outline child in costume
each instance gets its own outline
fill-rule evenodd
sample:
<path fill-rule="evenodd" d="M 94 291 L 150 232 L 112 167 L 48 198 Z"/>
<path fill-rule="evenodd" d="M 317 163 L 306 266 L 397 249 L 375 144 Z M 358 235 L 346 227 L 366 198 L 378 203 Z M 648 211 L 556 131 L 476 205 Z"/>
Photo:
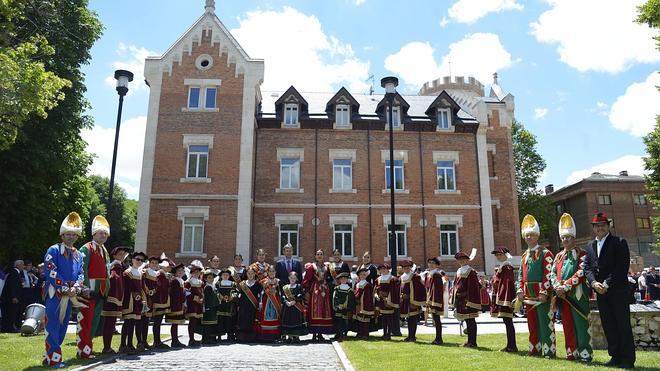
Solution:
<path fill-rule="evenodd" d="M 354 294 L 355 298 L 355 303 L 354 318 L 357 324 L 358 331 L 357 338 L 360 339 L 368 339 L 369 335 L 369 326 L 375 314 L 374 307 L 374 294 L 373 285 L 366 279 L 370 271 L 366 268 L 362 268 L 357 271 L 359 280 L 356 285 Z"/>
<path fill-rule="evenodd" d="M 205 283 L 203 291 L 204 303 L 204 309 L 203 316 L 201 320 L 202 334 L 202 344 L 208 345 L 209 344 L 214 344 L 217 342 L 218 328 L 218 315 L 217 315 L 219 304 L 218 296 L 213 284 L 214 278 L 214 272 L 211 270 L 205 270 L 202 276 Z"/>
<path fill-rule="evenodd" d="M 338 283 L 339 284 L 334 287 L 332 300 L 334 312 L 335 331 L 336 333 L 334 338 L 336 341 L 340 341 L 347 336 L 349 321 L 355 307 L 355 295 L 351 286 L 347 283 L 350 277 L 348 273 L 343 272 L 336 275 Z"/>
<path fill-rule="evenodd" d="M 220 272 L 219 280 L 216 281 L 215 285 L 215 289 L 219 300 L 219 304 L 217 309 L 218 335 L 220 337 L 225 334 L 227 334 L 227 340 L 230 341 L 235 340 L 235 325 L 234 320 L 236 317 L 236 304 L 238 295 L 236 282 L 231 280 L 231 272 L 228 268 Z"/>
<path fill-rule="evenodd" d="M 306 312 L 304 301 L 304 291 L 298 281 L 297 272 L 291 271 L 288 277 L 290 283 L 284 286 L 281 293 L 283 305 L 282 308 L 281 333 L 284 336 L 288 336 L 288 343 L 300 343 L 299 337 L 307 335 Z"/>

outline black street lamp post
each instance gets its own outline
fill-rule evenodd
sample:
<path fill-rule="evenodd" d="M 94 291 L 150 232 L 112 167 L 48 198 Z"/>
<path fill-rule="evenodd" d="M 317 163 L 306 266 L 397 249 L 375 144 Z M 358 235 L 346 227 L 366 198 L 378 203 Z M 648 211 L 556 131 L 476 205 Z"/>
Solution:
<path fill-rule="evenodd" d="M 394 151 L 393 141 L 394 143 L 393 110 L 394 100 L 396 93 L 396 88 L 398 85 L 398 78 L 393 76 L 389 76 L 381 79 L 381 85 L 386 91 L 385 98 L 387 102 L 389 131 L 389 152 L 390 204 L 391 219 L 390 223 L 391 229 L 389 232 L 389 251 L 391 266 L 391 274 L 396 277 L 398 275 L 397 268 L 398 264 L 397 261 L 398 253 L 396 243 L 395 195 L 395 188 Z M 397 336 L 401 336 L 399 317 L 399 310 L 395 310 L 395 316 L 392 331 L 392 335 Z"/>
<path fill-rule="evenodd" d="M 113 202 L 114 181 L 116 162 L 118 144 L 121 119 L 124 96 L 128 93 L 128 84 L 132 81 L 134 76 L 132 72 L 125 70 L 116 70 L 113 77 L 117 80 L 116 89 L 119 96 L 119 101 L 116 126 L 113 155 L 112 161 L 110 182 L 109 187 L 109 191 L 106 209 L 106 217 L 110 219 L 112 200 Z"/>

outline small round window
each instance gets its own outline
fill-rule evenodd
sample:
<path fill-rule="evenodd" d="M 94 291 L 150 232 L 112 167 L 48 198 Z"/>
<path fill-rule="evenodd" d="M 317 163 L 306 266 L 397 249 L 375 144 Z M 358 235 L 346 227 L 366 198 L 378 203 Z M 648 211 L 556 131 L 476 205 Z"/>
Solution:
<path fill-rule="evenodd" d="M 209 55 L 204 54 L 199 56 L 198 56 L 195 63 L 197 68 L 201 70 L 207 70 L 212 67 L 213 63 L 213 58 Z"/>

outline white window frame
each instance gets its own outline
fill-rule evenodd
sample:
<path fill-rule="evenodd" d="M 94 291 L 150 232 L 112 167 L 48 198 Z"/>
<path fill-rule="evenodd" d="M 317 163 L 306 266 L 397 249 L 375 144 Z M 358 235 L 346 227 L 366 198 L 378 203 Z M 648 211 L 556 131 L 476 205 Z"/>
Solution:
<path fill-rule="evenodd" d="M 397 258 L 407 258 L 407 246 L 408 248 L 407 239 L 407 230 L 408 226 L 404 223 L 398 223 L 393 226 L 402 226 L 404 230 L 400 231 L 394 231 L 396 236 L 396 244 Z M 390 257 L 389 245 L 390 231 L 390 224 L 388 224 L 387 229 L 387 235 L 386 244 L 387 256 Z M 403 235 L 403 239 L 404 245 L 403 254 L 399 254 L 399 238 L 398 240 L 399 235 Z"/>
<path fill-rule="evenodd" d="M 301 183 L 300 174 L 300 158 L 284 158 L 280 160 L 280 190 L 296 190 L 300 189 L 300 181 Z M 298 179 L 298 184 L 294 186 L 292 184 L 292 177 L 291 175 L 294 170 L 297 171 Z M 284 184 L 284 172 L 285 168 L 289 169 L 289 175 L 288 184 Z M 294 161 L 294 164 L 284 164 L 285 161 Z"/>
<path fill-rule="evenodd" d="M 287 235 L 287 242 L 292 244 L 293 248 L 293 256 L 297 257 L 299 256 L 300 246 L 299 244 L 300 240 L 300 224 L 293 222 L 285 222 L 278 225 L 278 252 L 280 255 L 284 255 L 283 248 L 286 244 L 286 243 L 282 244 L 282 235 L 285 234 Z M 292 225 L 296 225 L 296 230 L 294 231 L 291 229 L 283 230 L 282 226 L 287 226 Z M 295 244 L 292 243 L 291 235 L 293 233 L 295 233 Z"/>
<path fill-rule="evenodd" d="M 202 101 L 203 91 L 202 87 L 198 86 L 189 86 L 188 91 L 187 108 L 190 110 L 200 110 L 201 108 L 201 104 L 200 104 Z M 199 91 L 198 93 L 197 106 L 193 107 L 192 105 L 191 107 L 191 97 L 193 89 L 197 89 Z"/>
<path fill-rule="evenodd" d="M 395 192 L 401 192 L 405 190 L 405 161 L 402 159 L 394 159 L 394 179 L 392 180 Z M 389 158 L 385 162 L 385 189 L 389 191 L 390 187 L 387 187 L 387 179 L 389 175 Z M 401 168 L 401 187 L 399 188 L 396 187 L 396 181 L 397 177 L 396 174 L 399 167 Z M 396 164 L 397 160 L 401 162 L 401 166 Z"/>
<path fill-rule="evenodd" d="M 186 165 L 186 179 L 208 179 L 208 164 L 209 160 L 210 150 L 209 146 L 204 144 L 188 144 L 188 149 Z M 206 173 L 204 176 L 199 176 L 199 172 L 200 158 L 202 154 L 206 154 L 206 167 L 205 165 Z M 191 155 L 196 155 L 196 161 L 195 176 L 190 176 L 189 172 Z M 191 151 L 192 146 L 206 146 L 207 150 L 206 152 L 196 151 Z"/>
<path fill-rule="evenodd" d="M 436 163 L 436 190 L 443 192 L 443 191 L 448 192 L 452 192 L 456 191 L 456 174 L 455 165 L 454 161 L 450 160 L 441 160 Z M 453 189 L 448 187 L 447 173 L 450 169 L 452 173 L 453 185 Z M 439 183 L 439 174 L 441 171 L 444 172 L 444 188 L 441 188 L 438 183 Z M 442 162 L 451 162 L 451 167 L 447 166 L 441 166 L 440 163 Z"/>
<path fill-rule="evenodd" d="M 295 127 L 299 126 L 299 117 L 300 105 L 297 103 L 285 103 L 283 110 L 283 125 L 286 127 Z"/>
<path fill-rule="evenodd" d="M 301 189 L 302 181 L 301 175 L 302 171 L 302 167 L 301 165 L 304 161 L 304 148 L 277 148 L 277 159 L 279 163 L 279 169 L 280 176 L 278 184 L 278 188 L 274 192 L 303 193 L 304 191 L 303 187 Z M 297 164 L 298 168 L 298 188 L 282 188 L 283 160 L 298 160 Z"/>
<path fill-rule="evenodd" d="M 394 106 L 392 107 L 392 111 L 394 118 L 394 120 L 392 124 L 393 129 L 401 129 L 402 127 L 401 112 L 401 107 L 399 106 Z M 389 130 L 389 119 L 390 121 L 389 112 L 389 107 L 385 106 L 386 112 L 386 121 L 387 125 L 386 130 Z"/>
<path fill-rule="evenodd" d="M 204 88 L 204 109 L 207 110 L 216 109 L 217 107 L 217 98 L 218 88 L 215 86 L 208 86 Z M 207 105 L 208 101 L 207 102 L 208 93 L 211 89 L 215 91 L 215 94 L 213 102 L 213 106 L 209 106 Z"/>
<path fill-rule="evenodd" d="M 601 205 L 612 205 L 612 199 L 611 194 L 598 194 L 598 204 Z M 607 198 L 608 203 L 605 203 L 605 198 Z"/>
<path fill-rule="evenodd" d="M 633 194 L 633 199 L 634 205 L 647 205 L 648 203 L 647 199 L 645 195 L 646 194 Z"/>
<path fill-rule="evenodd" d="M 222 82 L 221 79 L 184 79 L 184 85 L 188 87 L 188 94 L 186 106 L 182 108 L 182 111 L 187 112 L 219 112 L 217 101 L 220 87 Z M 206 102 L 207 90 L 209 89 L 215 89 L 215 96 L 214 107 L 207 107 Z M 197 107 L 190 107 L 190 97 L 192 89 L 199 89 L 199 95 L 197 103 Z"/>
<path fill-rule="evenodd" d="M 337 245 L 337 235 L 341 235 L 341 239 L 342 247 L 341 251 L 342 253 L 342 257 L 348 258 L 354 256 L 354 224 L 350 223 L 343 222 L 333 223 L 333 250 L 335 250 Z M 351 235 L 350 236 L 350 254 L 346 254 L 345 238 L 343 236 L 347 234 Z M 335 228 L 340 225 L 343 226 L 350 226 L 350 231 L 346 230 L 347 231 L 339 231 Z"/>
<path fill-rule="evenodd" d="M 438 229 L 439 233 L 439 239 L 438 252 L 441 257 L 449 259 L 453 259 L 454 254 L 450 254 L 442 255 L 442 236 L 445 232 L 449 234 L 453 233 L 453 231 L 441 231 L 443 225 L 456 225 L 456 252 L 460 251 L 460 230 L 463 226 L 463 215 L 441 214 L 443 215 L 436 215 L 436 225 Z"/>
<path fill-rule="evenodd" d="M 277 244 L 279 245 L 281 242 L 282 225 L 297 225 L 297 251 L 293 251 L 295 252 L 294 256 L 299 257 L 301 249 L 300 242 L 301 242 L 300 235 L 300 230 L 303 228 L 304 216 L 303 214 L 274 214 L 274 224 L 278 229 L 277 240 Z M 284 246 L 278 246 L 278 251 L 281 257 L 283 253 L 282 248 Z"/>
<path fill-rule="evenodd" d="M 182 257 L 191 256 L 204 258 L 207 256 L 204 252 L 205 224 L 208 221 L 210 206 L 177 206 L 177 219 L 182 223 L 181 236 L 179 252 L 175 254 L 175 257 Z M 192 224 L 191 248 L 192 249 L 195 243 L 194 237 L 196 228 L 201 228 L 201 236 L 200 250 L 185 251 L 185 233 L 186 227 L 191 225 L 186 223 L 186 218 L 202 218 L 202 224 Z"/>
<path fill-rule="evenodd" d="M 335 126 L 338 128 L 346 128 L 350 127 L 351 123 L 350 116 L 350 105 L 346 104 L 337 104 L 335 108 Z"/>
<path fill-rule="evenodd" d="M 353 184 L 352 180 L 353 176 L 352 165 L 352 159 L 348 158 L 336 158 L 332 160 L 333 187 L 332 190 L 335 191 L 341 191 L 345 192 L 353 190 Z M 343 184 L 343 176 L 345 167 L 349 169 L 349 176 L 348 185 Z M 337 167 L 342 175 L 340 181 L 342 183 L 340 187 L 336 187 L 337 183 L 337 179 L 335 177 Z M 336 161 L 348 161 L 348 164 L 337 164 Z"/>
<path fill-rule="evenodd" d="M 451 110 L 447 108 L 439 108 L 437 111 L 437 126 L 439 130 L 449 130 L 451 127 Z M 446 121 L 445 123 L 442 119 L 444 113 L 446 116 Z M 444 125 L 442 124 L 446 124 L 446 126 Z"/>
<path fill-rule="evenodd" d="M 445 257 L 452 257 L 460 250 L 459 229 L 458 224 L 452 223 L 444 223 L 439 225 L 440 234 L 439 247 L 439 255 Z M 443 235 L 446 235 L 448 252 L 447 254 L 443 253 Z M 451 240 L 451 235 L 455 236 L 456 246 L 452 251 Z M 442 228 L 444 226 L 451 226 L 455 228 L 455 230 L 443 231 Z"/>

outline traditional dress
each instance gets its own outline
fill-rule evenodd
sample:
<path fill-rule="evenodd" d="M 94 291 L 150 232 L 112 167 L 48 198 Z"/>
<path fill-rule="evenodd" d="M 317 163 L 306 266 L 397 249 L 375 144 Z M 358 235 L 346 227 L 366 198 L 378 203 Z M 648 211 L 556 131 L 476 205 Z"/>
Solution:
<path fill-rule="evenodd" d="M 429 271 L 426 277 L 426 284 L 427 292 L 426 307 L 428 312 L 432 314 L 433 319 L 436 332 L 434 343 L 438 344 L 443 342 L 442 337 L 442 329 L 441 316 L 444 312 L 444 285 L 442 273 L 441 269 L 434 269 Z"/>
<path fill-rule="evenodd" d="M 112 337 L 116 329 L 115 326 L 117 319 L 122 317 L 122 305 L 124 293 L 123 274 L 124 268 L 121 261 L 115 260 L 110 264 L 109 281 L 109 288 L 108 295 L 104 301 L 103 308 L 101 315 L 103 318 L 103 335 L 104 353 L 110 353 L 114 352 L 111 347 Z M 114 256 L 116 252 L 121 249 L 115 248 L 112 255 Z"/>
<path fill-rule="evenodd" d="M 492 283 L 492 293 L 490 313 L 492 317 L 502 318 L 506 327 L 507 339 L 507 344 L 505 350 L 510 351 L 517 351 L 515 333 L 515 329 L 513 323 L 513 301 L 516 297 L 515 287 L 514 268 L 508 260 L 501 263 L 497 273 L 493 276 Z"/>
<path fill-rule="evenodd" d="M 237 285 L 234 281 L 221 279 L 216 282 L 215 287 L 216 292 L 219 299 L 217 310 L 218 335 L 221 336 L 227 333 L 227 340 L 231 340 L 235 339 L 235 326 L 234 321 L 236 317 L 236 299 L 238 295 L 237 289 Z"/>
<path fill-rule="evenodd" d="M 329 276 L 327 264 L 323 263 L 320 265 L 316 263 L 306 263 L 304 278 L 302 283 L 309 296 L 307 318 L 310 333 L 321 334 L 331 334 L 334 332 L 333 327 L 333 320 L 331 308 L 331 295 L 326 280 Z"/>
<path fill-rule="evenodd" d="M 259 296 L 262 290 L 262 287 L 260 283 L 256 281 L 243 280 L 238 285 L 239 290 L 238 297 L 237 320 L 238 338 L 242 341 L 254 341 L 255 337 L 255 322 L 257 317 L 257 313 L 259 305 Z"/>
<path fill-rule="evenodd" d="M 143 344 L 142 333 L 141 329 L 138 325 L 143 315 L 146 308 L 145 303 L 145 293 L 143 289 L 143 282 L 141 269 L 130 267 L 123 272 L 124 297 L 122 303 L 122 317 L 124 321 L 121 332 L 127 334 L 127 348 L 130 352 L 135 349 L 132 342 L 134 333 L 136 334 L 138 344 Z"/>
<path fill-rule="evenodd" d="M 481 288 L 480 292 L 481 300 L 481 308 L 484 313 L 489 310 L 490 306 L 490 299 L 489 288 L 490 282 L 489 282 L 484 279 L 484 280 L 480 282 L 480 286 Z"/>
<path fill-rule="evenodd" d="M 393 319 L 395 311 L 399 306 L 400 298 L 400 284 L 397 278 L 390 274 L 378 276 L 375 282 L 375 308 L 377 313 L 382 317 L 383 337 L 386 339 L 390 338 L 392 333 Z"/>
<path fill-rule="evenodd" d="M 468 265 L 463 265 L 457 271 L 454 281 L 452 293 L 451 302 L 455 311 L 454 316 L 457 320 L 466 322 L 468 335 L 468 339 L 465 346 L 476 347 L 477 343 L 476 339 L 477 331 L 475 318 L 479 317 L 479 312 L 481 308 L 480 286 L 477 274 L 477 272 Z M 456 256 L 464 253 L 458 252 Z"/>
<path fill-rule="evenodd" d="M 521 266 L 518 277 L 517 286 L 517 292 L 524 295 L 524 302 L 528 320 L 530 355 L 540 354 L 545 357 L 554 357 L 556 353 L 553 313 L 550 308 L 551 282 L 551 276 L 553 260 L 553 253 L 549 250 L 538 245 L 527 249 L 521 256 Z M 530 215 L 526 215 L 523 220 L 521 229 L 523 237 L 528 233 L 538 233 L 538 222 Z M 544 303 L 540 302 L 539 298 L 541 294 L 547 295 L 548 300 Z"/>
<path fill-rule="evenodd" d="M 400 317 L 407 320 L 408 332 L 408 336 L 404 341 L 415 341 L 416 337 L 417 323 L 419 319 L 419 315 L 422 311 L 422 307 L 426 301 L 426 290 L 419 274 L 412 272 L 402 274 L 400 279 L 401 285 L 400 291 L 401 295 L 400 303 L 399 307 L 400 311 Z M 409 264 L 408 266 L 412 266 L 412 262 L 401 262 L 402 266 Z"/>
<path fill-rule="evenodd" d="M 169 311 L 170 303 L 169 289 L 170 283 L 169 275 L 171 275 L 163 269 L 160 269 L 157 274 L 155 293 L 152 298 L 153 304 L 153 325 L 154 347 L 165 348 L 161 340 L 161 327 L 164 315 Z M 163 266 L 170 263 L 166 261 L 162 261 L 159 265 Z"/>
<path fill-rule="evenodd" d="M 281 320 L 280 322 L 282 306 L 279 289 L 279 280 L 276 278 L 272 278 L 267 277 L 260 282 L 262 286 L 263 290 L 260 296 L 260 309 L 258 313 L 258 325 L 256 330 L 261 340 L 268 341 L 273 341 L 279 339 Z"/>
<path fill-rule="evenodd" d="M 60 243 L 49 247 L 44 258 L 44 275 L 46 279 L 44 288 L 45 300 L 45 344 L 44 365 L 59 367 L 62 360 L 62 354 L 61 345 L 64 339 L 69 321 L 72 306 L 71 297 L 66 294 L 70 292 L 79 294 L 83 285 L 83 256 L 74 248 L 69 248 Z"/>
<path fill-rule="evenodd" d="M 369 330 L 370 324 L 375 315 L 374 300 L 374 293 L 373 286 L 368 280 L 357 282 L 354 295 L 355 297 L 355 305 L 354 318 L 357 323 L 358 331 L 358 337 L 366 339 L 369 335 Z"/>
<path fill-rule="evenodd" d="M 307 335 L 306 310 L 304 302 L 304 293 L 301 285 L 297 283 L 295 284 L 287 284 L 282 289 L 281 296 L 283 305 L 282 310 L 281 325 L 280 327 L 282 335 L 299 336 Z M 295 303 L 295 304 L 290 305 L 287 303 Z"/>
<path fill-rule="evenodd" d="M 246 276 L 247 268 L 244 266 L 230 266 L 229 269 L 231 273 L 231 275 L 230 279 L 238 284 L 239 282 L 247 279 L 247 274 Z"/>
<path fill-rule="evenodd" d="M 256 262 L 252 263 L 249 267 L 254 269 L 256 273 L 256 278 L 259 282 L 260 281 L 267 277 L 267 272 L 270 266 L 269 263 L 256 261 Z"/>
<path fill-rule="evenodd" d="M 158 282 L 158 271 L 148 267 L 143 272 L 143 287 L 145 295 L 145 303 L 144 314 L 142 317 L 140 325 L 141 326 L 143 345 L 145 348 L 149 348 L 147 341 L 149 323 L 152 318 L 154 318 L 155 312 L 155 307 L 154 309 L 155 302 L 154 300 L 156 295 Z M 155 257 L 151 257 L 150 260 L 154 259 L 159 260 Z"/>
<path fill-rule="evenodd" d="M 202 344 L 211 344 L 215 342 L 219 334 L 218 329 L 218 315 L 219 299 L 216 291 L 214 288 L 213 284 L 207 283 L 206 284 L 203 291 L 204 301 L 204 309 L 203 316 L 201 320 L 202 334 Z"/>
<path fill-rule="evenodd" d="M 203 302 L 204 297 L 203 288 L 204 282 L 197 278 L 191 277 L 186 281 L 184 286 L 187 292 L 186 301 L 186 307 L 185 316 L 188 321 L 189 345 L 198 345 L 198 343 L 195 339 L 194 335 L 201 332 L 199 326 L 204 313 Z"/>
<path fill-rule="evenodd" d="M 110 261 L 108 252 L 104 246 L 100 245 L 93 241 L 90 241 L 80 248 L 80 252 L 83 256 L 83 269 L 85 276 L 84 285 L 90 290 L 89 295 L 89 300 L 86 301 L 87 308 L 81 308 L 78 316 L 77 327 L 77 354 L 79 358 L 89 358 L 93 351 L 93 343 L 92 339 L 100 332 L 99 329 L 101 314 L 103 310 L 104 296 L 107 295 L 109 288 L 108 266 Z M 92 228 L 92 235 L 101 230 L 106 230 L 109 234 L 109 226 L 105 228 L 99 228 L 98 224 L 101 219 L 107 223 L 102 216 L 97 216 L 94 220 Z"/>
<path fill-rule="evenodd" d="M 340 340 L 342 338 L 346 336 L 348 329 L 348 324 L 355 307 L 355 297 L 354 292 L 350 285 L 346 284 L 336 285 L 333 291 L 333 304 L 336 332 L 336 339 Z"/>
<path fill-rule="evenodd" d="M 330 288 L 331 291 L 337 283 L 337 276 L 341 273 L 345 273 L 350 274 L 350 268 L 346 262 L 342 261 L 340 262 L 333 262 L 329 263 L 329 271 L 330 275 L 332 278 L 332 284 Z"/>
<path fill-rule="evenodd" d="M 580 359 L 584 361 L 592 361 L 593 353 L 589 331 L 588 315 L 590 311 L 589 305 L 590 289 L 587 283 L 584 271 L 587 257 L 587 252 L 577 247 L 570 251 L 565 249 L 557 254 L 553 264 L 551 276 L 552 285 L 555 291 L 560 288 L 565 292 L 565 299 L 556 296 L 556 302 L 561 312 L 562 323 L 564 331 L 567 359 Z M 570 215 L 565 213 L 559 220 L 559 232 L 560 238 L 569 235 L 575 238 L 576 234 L 574 221 Z"/>
<path fill-rule="evenodd" d="M 185 324 L 185 319 L 184 306 L 186 301 L 184 285 L 185 283 L 181 277 L 174 277 L 170 282 L 169 296 L 170 306 L 169 311 L 166 315 L 166 322 L 171 324 L 172 347 L 181 347 L 182 345 L 178 339 L 178 325 Z M 176 271 L 176 266 L 173 271 Z"/>

